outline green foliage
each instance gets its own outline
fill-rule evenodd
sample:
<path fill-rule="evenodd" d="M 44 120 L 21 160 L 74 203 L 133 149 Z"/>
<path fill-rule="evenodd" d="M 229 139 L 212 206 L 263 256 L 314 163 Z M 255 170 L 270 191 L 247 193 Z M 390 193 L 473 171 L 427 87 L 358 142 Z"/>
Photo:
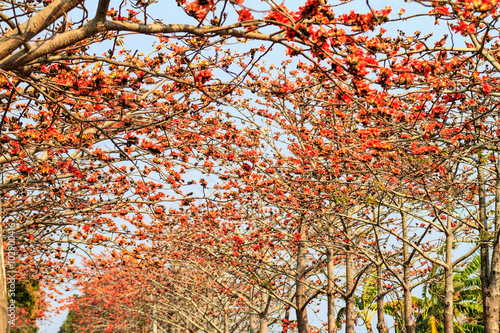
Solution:
<path fill-rule="evenodd" d="M 366 282 L 365 283 L 363 288 L 362 297 L 363 307 L 360 307 L 360 309 L 364 309 L 365 306 L 373 303 L 374 302 L 377 295 L 377 290 L 376 279 L 374 276 L 370 276 Z"/>
<path fill-rule="evenodd" d="M 22 319 L 22 323 L 20 327 L 12 328 L 10 329 L 10 333 L 37 333 L 39 330 L 36 324 L 35 317 L 35 312 L 38 308 L 38 304 L 39 300 L 38 293 L 40 289 L 38 281 L 30 280 L 25 281 L 17 281 L 15 285 L 15 295 L 14 299 L 17 311 L 20 314 L 22 309 L 25 313 L 26 317 Z M 9 296 L 9 303 L 11 298 Z"/>
<path fill-rule="evenodd" d="M 466 267 L 455 272 L 453 277 L 454 299 L 454 324 L 456 332 L 471 333 L 484 332 L 484 327 L 482 323 L 483 310 L 482 308 L 481 283 L 479 275 L 481 262 L 479 257 L 474 257 L 472 261 L 468 263 Z M 442 332 L 444 328 L 442 322 L 444 307 L 444 291 L 445 287 L 442 269 L 433 269 L 432 273 L 439 282 L 431 284 L 425 287 L 422 299 L 422 306 L 419 307 L 419 313 L 417 317 L 417 332 L 427 332 L 429 325 L 434 324 L 438 332 Z M 431 317 L 435 320 L 430 322 Z"/>
<path fill-rule="evenodd" d="M 73 311 L 69 311 L 67 316 L 65 320 L 59 329 L 58 333 L 74 333 L 73 324 L 75 320 L 75 315 Z"/>
<path fill-rule="evenodd" d="M 342 307 L 338 312 L 337 314 L 336 321 L 336 326 L 340 329 L 342 329 L 342 323 L 346 313 L 346 307 Z"/>
<path fill-rule="evenodd" d="M 463 323 L 461 326 L 462 332 L 468 332 L 473 333 L 471 332 L 478 333 L 483 333 L 485 332 L 484 327 L 483 325 L 480 325 L 468 323 Z"/>
<path fill-rule="evenodd" d="M 480 263 L 480 257 L 475 257 L 464 268 L 455 272 L 453 277 L 454 297 L 454 331 L 464 333 L 479 333 L 484 332 L 484 327 L 482 324 L 483 311 L 481 301 L 481 282 L 479 277 Z M 423 287 L 421 298 L 412 297 L 412 301 L 415 311 L 416 333 L 426 333 L 430 332 L 435 333 L 443 332 L 444 300 L 444 291 L 445 287 L 443 273 L 441 268 L 434 267 L 431 273 L 432 282 Z M 384 303 L 384 309 L 387 314 L 392 316 L 396 322 L 395 332 L 398 333 L 404 332 L 404 305 L 403 300 L 397 300 Z"/>
<path fill-rule="evenodd" d="M 36 311 L 38 298 L 36 293 L 40 290 L 38 281 L 28 280 L 30 281 L 21 281 L 16 284 L 16 288 L 15 299 L 16 307 L 21 307 L 27 309 L 30 316 L 33 316 L 35 309 Z"/>
<path fill-rule="evenodd" d="M 377 294 L 376 278 L 374 276 L 370 276 L 364 283 L 362 292 L 361 297 L 354 295 L 354 310 L 357 318 L 359 318 L 366 324 L 364 325 L 370 326 L 371 321 L 376 312 L 376 306 L 375 301 Z M 337 314 L 336 323 L 337 327 L 342 328 L 342 322 L 345 316 L 346 308 L 342 307 Z"/>

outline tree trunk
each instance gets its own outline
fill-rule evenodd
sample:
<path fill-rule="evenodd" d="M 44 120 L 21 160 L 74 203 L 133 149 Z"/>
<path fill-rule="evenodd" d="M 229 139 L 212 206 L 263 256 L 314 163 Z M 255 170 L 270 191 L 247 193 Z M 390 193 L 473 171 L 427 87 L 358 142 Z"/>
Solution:
<path fill-rule="evenodd" d="M 335 309 L 335 303 L 334 280 L 333 247 L 329 245 L 327 255 L 327 283 L 328 281 L 327 290 L 327 305 L 328 333 L 335 333 L 339 330 L 336 324 Z M 333 232 L 330 229 L 330 236 Z"/>
<path fill-rule="evenodd" d="M 303 226 L 299 226 L 299 231 L 301 238 L 298 243 L 297 247 L 297 264 L 296 287 L 296 314 L 298 326 L 298 333 L 309 333 L 307 310 L 307 306 L 306 302 L 307 300 L 305 280 L 306 278 L 306 238 L 305 229 Z"/>
<path fill-rule="evenodd" d="M 268 319 L 266 315 L 265 315 L 260 318 L 260 326 L 259 333 L 268 333 Z"/>
<path fill-rule="evenodd" d="M 480 165 L 478 168 L 479 194 L 480 216 L 480 221 L 482 228 L 480 232 L 481 250 L 480 254 L 481 258 L 481 276 L 483 304 L 483 316 L 485 332 L 490 333 L 500 333 L 499 322 L 499 312 L 500 292 L 499 288 L 500 278 L 500 247 L 499 243 L 500 223 L 500 161 L 497 160 L 496 167 L 496 177 L 495 210 L 494 233 L 490 236 L 486 213 L 486 201 L 484 172 Z M 491 263 L 489 256 L 489 249 L 490 243 L 492 246 L 492 252 Z"/>
<path fill-rule="evenodd" d="M 249 316 L 249 333 L 256 333 L 256 315 L 254 313 L 250 313 Z"/>
<path fill-rule="evenodd" d="M 354 300 L 354 275 L 353 260 L 353 256 L 351 252 L 350 246 L 346 246 L 346 296 L 345 300 L 346 306 L 346 326 L 345 333 L 355 333 L 354 325 L 355 325 Z"/>
<path fill-rule="evenodd" d="M 3 248 L 2 215 L 2 199 L 0 196 L 0 271 L 0 329 L 0 333 L 9 333 L 8 303 L 7 290 L 6 273 Z"/>
<path fill-rule="evenodd" d="M 496 286 L 493 284 L 486 288 L 483 287 L 483 299 L 484 297 L 483 305 L 485 329 L 485 332 L 490 333 L 499 333 L 499 300 L 500 302 L 498 283 L 498 276 L 497 279 Z"/>
<path fill-rule="evenodd" d="M 257 314 L 252 312 L 250 313 L 249 314 L 249 333 L 256 333 L 257 323 Z M 254 300 L 254 288 L 252 288 L 250 294 L 250 298 L 253 302 Z"/>
<path fill-rule="evenodd" d="M 403 278 L 404 300 L 404 318 L 406 330 L 407 333 L 416 333 L 416 328 L 415 323 L 413 320 L 413 308 L 411 291 L 410 260 L 408 245 L 406 242 L 408 240 L 407 219 L 406 213 L 402 213 L 403 245 Z"/>
<path fill-rule="evenodd" d="M 270 300 L 269 296 L 265 293 L 264 293 L 261 307 L 260 320 L 260 326 L 259 333 L 268 333 L 268 319 L 267 314 Z"/>
<path fill-rule="evenodd" d="M 383 305 L 384 300 L 383 293 L 383 284 L 382 267 L 382 263 L 377 264 L 377 301 L 376 299 L 377 305 L 377 329 L 379 333 L 388 333 L 389 330 L 385 322 L 385 315 Z"/>
<path fill-rule="evenodd" d="M 453 333 L 454 329 L 453 324 L 453 298 L 454 294 L 453 279 L 453 264 L 452 260 L 453 232 L 453 228 L 451 224 L 451 217 L 448 216 L 447 220 L 446 235 L 446 266 L 444 267 L 445 273 L 445 277 L 444 318 L 443 316 L 444 333 Z"/>

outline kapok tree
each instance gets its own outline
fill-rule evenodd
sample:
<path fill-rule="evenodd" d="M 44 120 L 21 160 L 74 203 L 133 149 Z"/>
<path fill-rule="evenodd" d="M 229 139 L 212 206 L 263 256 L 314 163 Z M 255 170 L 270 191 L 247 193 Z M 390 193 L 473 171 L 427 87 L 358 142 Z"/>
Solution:
<path fill-rule="evenodd" d="M 128 217 L 140 225 L 142 210 L 154 211 L 154 203 L 164 197 L 161 193 L 155 196 L 158 185 L 143 178 L 152 170 L 159 170 L 175 191 L 180 180 L 180 172 L 167 159 L 155 159 L 171 147 L 166 123 L 175 131 L 179 130 L 172 121 L 178 115 L 206 109 L 210 103 L 217 101 L 240 83 L 245 71 L 240 78 L 227 68 L 242 58 L 222 47 L 230 38 L 255 39 L 279 43 L 287 41 L 273 33 L 259 33 L 256 28 L 275 25 L 274 33 L 282 31 L 281 22 L 262 19 L 254 20 L 250 11 L 237 2 L 226 1 L 204 2 L 177 2 L 191 24 L 162 23 L 169 18 L 151 17 L 155 5 L 150 2 L 134 1 L 127 7 L 118 3 L 113 8 L 110 0 L 102 0 L 95 4 L 80 0 L 56 0 L 40 2 L 25 1 L 1 8 L 0 68 L 3 110 L 0 122 L 3 217 L 4 228 L 16 231 L 20 253 L 31 253 L 20 259 L 39 265 L 59 266 L 49 259 L 39 259 L 46 255 L 59 259 L 80 244 L 88 246 L 110 242 L 118 246 L 130 243 L 127 231 L 118 231 L 113 218 Z M 144 55 L 129 47 L 123 37 L 129 33 L 153 36 L 159 41 L 150 55 Z M 5 274 L 0 279 L 1 324 L 6 324 Z M 182 144 L 180 150 L 170 154 L 173 159 L 181 158 L 190 150 Z M 251 63 L 257 50 L 248 50 L 247 64 Z M 228 77 L 226 82 L 219 81 L 221 77 Z M 211 81 L 218 72 L 218 81 Z M 206 60 L 200 57 L 206 51 Z"/>
<path fill-rule="evenodd" d="M 354 329 L 354 296 L 363 271 L 363 265 L 354 270 L 354 259 L 362 260 L 356 249 L 359 242 L 367 237 L 365 228 L 353 219 L 362 210 L 355 200 L 368 193 L 360 186 L 348 184 L 351 179 L 366 174 L 362 161 L 355 160 L 367 149 L 364 145 L 355 146 L 359 137 L 356 120 L 347 116 L 351 110 L 341 99 L 337 105 L 332 105 L 333 97 L 329 97 L 328 103 L 320 101 L 334 88 L 312 67 L 299 63 L 299 70 L 288 70 L 286 61 L 283 70 L 263 70 L 262 75 L 254 75 L 254 81 L 246 87 L 257 95 L 258 102 L 247 99 L 233 102 L 239 114 L 221 123 L 233 125 L 224 129 L 225 135 L 214 134 L 211 139 L 218 138 L 218 144 L 210 156 L 228 171 L 219 176 L 225 183 L 220 187 L 228 192 L 221 194 L 220 199 L 234 201 L 234 206 L 241 206 L 240 214 L 244 216 L 242 224 L 252 224 L 262 215 L 260 235 L 272 230 L 273 243 L 285 243 L 289 249 L 287 253 L 296 263 L 285 273 L 296 279 L 296 305 L 299 332 L 308 332 L 307 308 L 309 303 L 323 293 L 328 295 L 331 315 L 329 319 L 330 330 L 335 330 L 335 320 L 333 302 L 336 293 L 341 293 L 349 303 L 348 322 L 350 329 Z M 350 267 L 345 286 L 335 285 L 333 263 L 347 262 Z M 315 276 L 323 273 L 320 264 L 328 261 L 328 287 L 323 290 L 310 280 Z M 355 157 L 347 155 L 346 148 L 349 144 L 360 152 L 352 151 Z M 249 141 L 244 141 L 246 133 L 253 138 Z M 307 254 L 310 249 L 317 254 Z M 269 210 L 268 216 L 261 213 Z"/>
<path fill-rule="evenodd" d="M 445 300 L 444 327 L 446 332 L 453 332 L 453 268 L 463 257 L 452 258 L 453 247 L 473 230 L 482 254 L 482 273 L 484 304 L 484 321 L 488 331 L 498 332 L 498 275 L 496 250 L 498 246 L 496 185 L 498 177 L 494 134 L 497 130 L 497 105 L 495 89 L 499 65 L 496 56 L 497 44 L 490 32 L 496 24 L 497 10 L 494 2 L 463 2 L 443 6 L 434 3 L 430 13 L 439 21 L 443 18 L 449 21 L 454 33 L 453 38 L 463 40 L 466 47 L 458 48 L 446 45 L 446 39 L 441 39 L 431 49 L 430 58 L 417 58 L 411 55 L 400 65 L 397 81 L 395 76 L 391 83 L 392 88 L 402 84 L 407 91 L 398 98 L 397 92 L 392 96 L 405 106 L 400 111 L 388 109 L 387 120 L 372 113 L 369 117 L 381 120 L 384 125 L 390 125 L 399 136 L 399 140 L 388 143 L 406 159 L 406 168 L 396 170 L 398 180 L 409 175 L 407 184 L 412 186 L 405 191 L 397 191 L 386 184 L 380 188 L 385 197 L 397 197 L 419 207 L 419 214 L 414 210 L 405 212 L 430 227 L 442 232 L 444 240 L 444 260 L 434 259 L 434 263 L 444 267 L 446 283 L 443 296 Z M 413 45 L 407 45 L 404 52 L 414 55 L 424 48 L 425 42 L 412 40 Z M 487 208 L 492 213 L 491 217 L 486 214 Z M 432 217 L 424 221 L 425 216 Z"/>
<path fill-rule="evenodd" d="M 460 191 L 460 186 L 452 181 L 463 181 L 475 175 L 469 171 L 457 178 L 457 170 L 463 170 L 460 164 L 466 153 L 458 154 L 457 143 L 452 137 L 461 138 L 471 124 L 488 117 L 464 116 L 468 106 L 461 104 L 466 95 L 462 95 L 461 91 L 471 91 L 469 101 L 472 105 L 472 96 L 491 96 L 491 87 L 496 81 L 488 76 L 480 77 L 472 73 L 478 71 L 482 58 L 488 59 L 493 67 L 497 66 L 496 60 L 481 48 L 492 39 L 486 34 L 492 25 L 491 21 L 480 21 L 490 16 L 496 17 L 496 10 L 491 3 L 474 3 L 464 2 L 452 8 L 436 6 L 428 15 L 439 19 L 444 15 L 450 20 L 456 20 L 452 27 L 456 33 L 472 38 L 467 48 L 445 47 L 446 38 L 439 40 L 433 45 L 428 45 L 429 36 L 383 38 L 384 31 L 375 38 L 344 36 L 347 47 L 329 39 L 328 29 L 320 31 L 324 41 L 322 52 L 318 58 L 329 62 L 333 69 L 313 67 L 317 72 L 323 72 L 322 82 L 334 82 L 336 89 L 323 97 L 324 105 L 339 103 L 330 96 L 342 97 L 344 103 L 353 105 L 348 114 L 359 123 L 358 132 L 351 138 L 360 138 L 360 141 L 345 142 L 345 154 L 363 145 L 367 153 L 352 158 L 369 178 L 358 178 L 371 187 L 372 194 L 365 196 L 367 205 L 371 205 L 374 201 L 397 213 L 403 213 L 405 220 L 410 207 L 418 207 L 411 218 L 414 222 L 421 220 L 424 226 L 445 231 L 446 259 L 431 258 L 446 268 L 447 283 L 446 294 L 445 330 L 453 330 L 452 270 L 454 266 L 464 258 L 452 259 L 453 244 L 463 235 L 464 229 L 472 226 L 466 223 L 478 210 L 472 209 L 463 216 L 450 213 L 458 207 L 467 207 L 459 201 L 468 196 L 468 191 Z M 280 82 L 269 84 L 256 83 L 250 89 L 265 94 L 291 94 L 298 89 Z M 403 235 L 403 250 L 409 246 L 420 255 L 431 257 L 420 242 L 411 242 L 406 230 L 400 230 Z M 411 298 L 409 294 L 406 310 L 408 330 L 415 329 L 410 316 Z M 471 29 L 484 31 L 483 45 L 478 42 Z M 491 275 L 494 280 L 495 274 L 489 271 L 489 256 L 485 256 L 485 278 Z M 357 30 L 368 31 L 374 27 L 358 22 Z M 347 20 L 356 21 L 360 16 L 353 13 L 337 21 Z M 491 109 L 481 108 L 495 113 L 495 104 L 491 97 L 487 97 L 484 102 L 492 101 Z M 480 207 L 486 207 L 485 191 L 481 190 L 483 199 L 478 201 Z M 387 186 L 392 182 L 400 185 L 406 183 L 410 188 Z M 412 264 L 408 256 L 403 261 L 404 267 Z M 402 207 L 393 204 L 401 199 L 405 202 Z M 431 220 L 425 220 L 426 210 L 430 211 Z M 488 223 L 484 222 L 475 227 L 485 229 Z M 470 66 L 471 72 L 462 71 L 462 66 Z M 379 62 L 375 54 L 386 54 Z M 491 246 L 483 243 L 483 253 Z M 423 228 L 420 236 L 424 237 L 428 230 Z M 495 70 L 484 70 L 489 76 Z M 290 107 L 291 103 L 282 105 L 283 109 Z M 376 15 L 363 17 L 368 21 Z M 455 109 L 457 118 L 451 119 Z M 474 144 L 475 149 L 486 149 Z M 463 122 L 465 127 L 455 127 Z M 456 52 L 449 58 L 448 52 Z M 446 195 L 442 192 L 446 189 L 450 192 Z M 392 235 L 396 237 L 399 233 L 393 231 Z M 479 128 L 486 127 L 482 121 Z M 289 33 L 295 38 L 291 28 Z M 487 160 L 480 158 L 481 164 Z M 401 94 L 400 89 L 408 90 Z M 369 73 L 377 78 L 368 77 Z M 303 133 L 311 129 L 306 127 Z M 283 19 L 294 21 L 289 17 Z M 494 254 L 491 260 L 496 261 Z M 493 307 L 493 312 L 499 312 Z"/>
<path fill-rule="evenodd" d="M 170 134 L 186 126 L 171 120 L 193 110 L 198 113 L 229 94 L 245 75 L 237 77 L 228 67 L 238 56 L 220 53 L 229 37 L 266 40 L 288 46 L 289 55 L 303 55 L 335 89 L 330 90 L 333 106 L 341 102 L 354 106 L 352 117 L 365 127 L 369 118 L 379 120 L 369 124 L 382 128 L 388 137 L 379 136 L 364 142 L 365 148 L 387 152 L 391 140 L 403 139 L 384 129 L 411 132 L 414 123 L 420 120 L 418 108 L 413 109 L 415 118 L 405 118 L 406 110 L 401 98 L 413 96 L 412 105 L 417 105 L 419 93 L 428 102 L 446 92 L 463 126 L 458 128 L 457 138 L 474 123 L 476 133 L 465 140 L 476 140 L 470 152 L 479 154 L 479 149 L 490 149 L 491 134 L 481 136 L 481 130 L 494 134 L 494 125 L 484 126 L 491 118 L 474 114 L 462 119 L 460 112 L 479 112 L 481 106 L 472 107 L 475 96 L 487 97 L 494 104 L 495 73 L 498 69 L 495 39 L 487 33 L 496 26 L 496 3 L 488 1 L 466 1 L 441 6 L 425 1 L 419 2 L 433 6 L 428 16 L 437 19 L 447 18 L 453 31 L 470 39 L 471 43 L 464 48 L 446 45 L 444 38 L 435 42 L 416 33 L 409 38 L 402 36 L 385 37 L 383 29 L 376 35 L 375 29 L 389 20 L 400 21 L 408 17 L 390 18 L 390 9 L 337 15 L 339 8 L 326 6 L 320 1 L 309 1 L 296 12 L 270 2 L 270 10 L 255 20 L 251 11 L 231 1 L 177 2 L 195 20 L 193 25 L 169 25 L 149 16 L 154 5 L 142 1 L 132 2 L 136 8 L 110 7 L 110 1 L 99 0 L 92 20 L 88 21 L 84 0 L 58 0 L 41 3 L 20 3 L 2 11 L 2 37 L 0 41 L 0 64 L 5 115 L 1 118 L 2 156 L 0 160 L 5 176 L 2 191 L 13 206 L 7 216 L 9 228 L 14 226 L 24 236 L 27 244 L 38 244 L 41 252 L 61 257 L 66 248 L 57 244 L 67 233 L 85 245 L 114 240 L 121 246 L 133 240 L 126 231 L 118 240 L 108 235 L 115 231 L 115 221 L 101 214 L 136 215 L 136 227 L 140 226 L 142 213 L 155 211 L 155 200 L 162 199 L 153 195 L 159 184 L 139 178 L 152 170 L 161 171 L 170 187 L 177 188 L 181 172 L 169 161 L 162 160 L 167 150 L 173 160 L 184 159 L 191 152 L 187 143 L 170 143 Z M 492 304 L 484 313 L 487 329 L 498 332 L 498 311 L 494 309 L 498 295 L 497 257 L 489 255 L 489 249 L 498 247 L 496 233 L 490 236 L 485 189 L 489 185 L 486 174 L 484 180 L 477 180 L 481 221 L 470 226 L 479 231 L 483 256 L 483 280 L 485 303 Z M 154 56 L 146 57 L 120 45 L 124 33 L 159 34 L 161 45 Z M 428 140 L 442 137 L 424 134 L 415 145 L 426 153 L 434 149 Z M 99 42 L 110 43 L 109 51 L 102 57 L 93 55 L 93 45 Z M 457 89 L 452 80 L 441 80 L 445 73 L 460 73 L 464 89 Z M 460 52 L 470 59 L 476 59 L 469 72 L 460 72 L 464 59 L 452 53 Z M 480 157 L 472 165 L 481 173 L 487 160 Z M 445 117 L 431 102 L 421 106 Z M 76 225 L 92 235 L 86 239 L 76 232 Z M 249 50 L 246 64 L 251 63 L 258 50 Z M 483 59 L 489 62 L 494 71 L 479 66 Z M 143 160 L 132 167 L 138 174 L 132 175 L 129 164 L 137 159 Z M 372 190 L 385 190 L 372 178 Z M 230 23 L 229 7 L 239 17 Z M 263 34 L 259 28 L 274 27 L 274 32 Z M 377 158 L 373 155 L 363 161 L 366 167 Z M 457 103 L 462 92 L 468 104 Z M 40 33 L 47 35 L 43 41 L 35 40 Z M 226 83 L 219 82 L 224 75 L 229 75 Z M 429 133 L 440 127 L 429 126 Z M 216 69 L 222 74 L 214 80 Z M 183 33 L 180 44 L 174 41 Z M 446 124 L 453 133 L 452 121 Z M 207 59 L 200 58 L 207 51 Z"/>
<path fill-rule="evenodd" d="M 230 243 L 235 236 L 230 235 L 215 244 L 208 229 L 194 228 L 188 231 L 196 242 L 190 246 L 181 227 L 191 223 L 186 220 L 175 233 L 178 237 L 168 237 L 171 242 L 158 242 L 154 247 L 128 252 L 115 252 L 110 256 L 96 256 L 85 263 L 87 267 L 79 284 L 83 295 L 77 298 L 71 306 L 81 331 L 86 332 L 111 331 L 116 332 L 129 330 L 135 328 L 147 331 L 177 329 L 201 330 L 209 332 L 239 332 L 251 325 L 253 312 L 268 314 L 271 326 L 277 320 L 270 320 L 277 310 L 272 301 L 264 301 L 257 285 L 245 275 L 245 271 L 237 272 L 238 267 L 248 269 L 236 263 L 240 258 L 231 251 L 231 255 L 225 254 L 224 247 L 225 242 Z M 266 332 L 265 318 L 260 317 L 260 332 Z M 267 288 L 272 288 L 274 293 L 279 293 L 273 280 Z M 254 278 L 263 278 L 257 267 L 254 271 Z M 228 225 L 220 225 L 227 231 Z"/>
<path fill-rule="evenodd" d="M 292 301 L 291 294 L 290 261 L 295 260 L 287 255 L 286 242 L 275 237 L 276 232 L 268 221 L 278 217 L 266 208 L 256 209 L 248 201 L 246 206 L 230 197 L 238 191 L 224 190 L 212 199 L 202 204 L 193 204 L 170 210 L 169 215 L 163 219 L 168 231 L 160 234 L 149 229 L 149 234 L 155 243 L 155 249 L 151 256 L 165 263 L 166 266 L 183 268 L 186 273 L 182 280 L 186 283 L 186 289 L 179 289 L 178 294 L 193 300 L 199 310 L 210 316 L 198 316 L 199 326 L 215 330 L 226 328 L 235 331 L 241 330 L 243 325 L 263 333 L 267 332 L 268 327 L 280 322 L 280 318 Z M 160 271 L 150 277 L 155 284 L 165 278 Z M 227 325 L 217 321 L 226 316 L 229 321 Z M 209 301 L 219 299 L 219 305 Z M 202 304 L 201 299 L 207 299 Z"/>
<path fill-rule="evenodd" d="M 406 200 L 412 206 L 416 203 L 420 211 L 430 210 L 433 217 L 427 224 L 445 232 L 446 258 L 439 263 L 446 269 L 446 289 L 445 332 L 453 331 L 452 271 L 455 264 L 451 251 L 457 236 L 467 228 L 476 229 L 483 255 L 483 268 L 482 279 L 487 283 L 484 294 L 491 302 L 485 300 L 485 322 L 491 331 L 498 332 L 498 270 L 494 267 L 498 261 L 496 255 L 488 252 L 498 246 L 495 228 L 496 218 L 489 221 L 485 209 L 496 202 L 495 196 L 487 198 L 487 193 L 496 193 L 496 160 L 492 134 L 496 129 L 495 119 L 497 110 L 494 88 L 497 82 L 498 61 L 495 57 L 497 48 L 495 40 L 489 33 L 495 26 L 497 15 L 496 2 L 482 1 L 465 1 L 445 6 L 430 4 L 432 9 L 428 15 L 437 19 L 446 18 L 455 34 L 454 43 L 459 35 L 468 39 L 463 48 L 448 44 L 445 37 L 429 45 L 429 36 L 420 37 L 420 33 L 410 37 L 383 38 L 384 31 L 377 37 L 345 37 L 347 47 L 327 38 L 329 30 L 321 31 L 325 41 L 322 56 L 334 69 L 323 68 L 324 72 L 334 78 L 344 75 L 341 82 L 333 80 L 338 86 L 337 94 L 343 97 L 346 103 L 352 103 L 357 109 L 351 116 L 357 119 L 362 129 L 384 135 L 359 143 L 374 151 L 385 151 L 388 159 L 392 150 L 407 162 L 404 168 L 381 168 L 379 163 L 385 160 L 373 153 L 364 161 L 371 180 L 371 189 L 390 199 L 396 196 Z M 397 193 L 387 183 L 401 178 L 395 176 L 409 171 L 413 173 L 409 178 L 410 189 Z M 459 182 L 475 184 L 477 194 L 465 188 L 461 191 Z M 362 17 L 352 13 L 344 17 L 356 21 Z M 370 25 L 358 24 L 358 31 L 370 30 Z M 366 196 L 369 205 L 374 196 Z M 482 66 L 483 61 L 487 61 L 489 66 Z M 412 160 L 409 154 L 419 156 Z M 450 192 L 446 194 L 440 192 L 446 189 Z M 377 78 L 364 76 L 369 73 Z M 454 211 L 463 208 L 461 214 Z M 389 208 L 388 199 L 385 204 Z"/>

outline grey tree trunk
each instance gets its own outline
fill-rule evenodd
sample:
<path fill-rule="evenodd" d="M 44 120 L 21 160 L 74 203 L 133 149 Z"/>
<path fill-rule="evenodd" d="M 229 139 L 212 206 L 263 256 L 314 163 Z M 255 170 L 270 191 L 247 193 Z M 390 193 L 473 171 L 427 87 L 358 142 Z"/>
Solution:
<path fill-rule="evenodd" d="M 346 295 L 345 299 L 346 307 L 346 326 L 345 333 L 355 333 L 355 324 L 354 301 L 354 275 L 353 260 L 353 256 L 351 252 L 351 248 L 348 244 L 346 247 Z"/>
<path fill-rule="evenodd" d="M 376 299 L 377 307 L 377 329 L 379 333 L 388 333 L 389 330 L 385 322 L 385 315 L 383 305 L 384 302 L 383 289 L 382 263 L 377 264 L 377 301 Z"/>
<path fill-rule="evenodd" d="M 339 330 L 336 324 L 335 308 L 335 304 L 334 279 L 334 274 L 333 251 L 333 247 L 329 246 L 327 256 L 327 279 L 328 283 L 327 288 L 327 311 L 328 329 L 328 333 L 335 333 Z M 332 230 L 330 230 L 330 234 L 334 234 Z"/>
<path fill-rule="evenodd" d="M 404 300 L 404 320 L 407 333 L 416 333 L 416 327 L 415 323 L 413 319 L 413 308 L 411 290 L 410 259 L 408 244 L 405 242 L 403 242 L 403 278 Z M 402 218 L 403 240 L 406 241 L 408 240 L 408 234 L 407 217 L 406 213 L 402 213 Z"/>
<path fill-rule="evenodd" d="M 253 312 L 250 312 L 249 315 L 249 328 L 248 332 L 251 333 L 256 333 L 257 325 L 257 314 Z M 254 301 L 254 288 L 252 288 L 250 292 L 250 300 Z"/>
<path fill-rule="evenodd" d="M 153 306 L 153 327 L 152 329 L 153 333 L 158 333 L 157 315 L 157 306 L 155 303 Z M 152 300 L 154 303 L 153 295 L 152 297 L 151 295 Z"/>
<path fill-rule="evenodd" d="M 307 312 L 307 300 L 305 278 L 306 280 L 306 254 L 307 250 L 306 245 L 306 238 L 305 229 L 303 226 L 299 226 L 299 231 L 301 238 L 297 246 L 297 255 L 296 296 L 296 314 L 298 326 L 298 333 L 309 333 L 308 319 Z"/>
<path fill-rule="evenodd" d="M 481 271 L 480 275 L 482 286 L 483 308 L 483 316 L 485 332 L 490 333 L 500 333 L 499 320 L 499 312 L 500 292 L 499 288 L 500 278 L 500 245 L 499 247 L 500 226 L 500 161 L 496 165 L 496 173 L 495 214 L 494 229 L 491 236 L 486 213 L 487 208 L 484 172 L 480 161 L 478 167 L 479 202 L 480 236 L 480 245 Z M 489 247 L 492 246 L 492 255 L 490 262 Z M 481 161 L 481 156 L 478 160 Z"/>
<path fill-rule="evenodd" d="M 454 294 L 453 279 L 453 264 L 452 259 L 453 237 L 453 228 L 451 224 L 451 217 L 448 216 L 447 220 L 445 249 L 446 251 L 446 266 L 444 267 L 445 273 L 445 281 L 444 318 L 443 316 L 444 333 L 453 333 L 454 329 L 453 324 L 453 298 Z"/>
<path fill-rule="evenodd" d="M 259 333 L 268 333 L 268 319 L 267 314 L 269 306 L 270 299 L 268 294 L 264 293 L 261 307 L 260 320 L 260 324 Z"/>
<path fill-rule="evenodd" d="M 256 315 L 254 313 L 250 313 L 249 316 L 249 333 L 256 333 Z"/>

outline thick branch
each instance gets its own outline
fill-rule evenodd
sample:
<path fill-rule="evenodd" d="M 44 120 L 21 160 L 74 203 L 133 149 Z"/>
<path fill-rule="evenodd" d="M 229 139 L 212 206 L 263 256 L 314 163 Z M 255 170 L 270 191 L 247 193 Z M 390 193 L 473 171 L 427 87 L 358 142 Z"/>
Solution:
<path fill-rule="evenodd" d="M 82 0 L 56 0 L 42 10 L 34 16 L 24 23 L 20 25 L 20 32 L 17 28 L 5 34 L 0 40 L 0 59 L 4 59 L 47 27 L 54 22 L 60 17 L 84 1 Z"/>
<path fill-rule="evenodd" d="M 269 41 L 279 43 L 285 40 L 284 38 L 269 34 L 265 34 L 236 29 L 231 27 L 222 27 L 208 26 L 200 27 L 195 25 L 173 24 L 153 24 L 149 25 L 137 23 L 108 21 L 102 22 L 96 18 L 79 29 L 69 31 L 65 33 L 57 35 L 52 38 L 37 45 L 29 52 L 25 50 L 21 50 L 17 52 L 10 57 L 0 62 L 0 69 L 9 70 L 14 70 L 29 64 L 34 60 L 52 54 L 71 45 L 73 45 L 100 32 L 109 31 L 124 31 L 135 32 L 143 34 L 178 33 L 187 33 L 200 36 L 208 35 L 229 36 L 240 38 L 252 39 Z"/>

